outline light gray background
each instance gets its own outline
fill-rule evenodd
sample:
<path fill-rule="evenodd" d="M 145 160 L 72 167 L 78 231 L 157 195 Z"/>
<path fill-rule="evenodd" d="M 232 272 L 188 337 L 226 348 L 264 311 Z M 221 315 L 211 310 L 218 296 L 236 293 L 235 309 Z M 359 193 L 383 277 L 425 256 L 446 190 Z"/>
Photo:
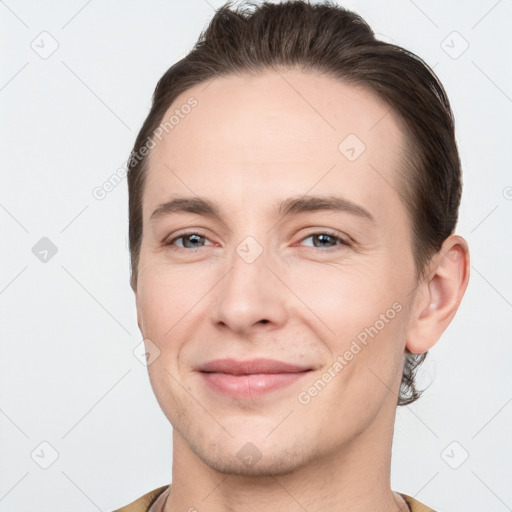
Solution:
<path fill-rule="evenodd" d="M 44 2 L 8 0 L 0 3 L 1 36 L 0 91 L 2 143 L 0 205 L 2 255 L 0 269 L 0 511 L 107 511 L 126 504 L 148 491 L 171 481 L 171 429 L 152 393 L 145 367 L 134 357 L 133 350 L 141 342 L 129 277 L 126 179 L 100 201 L 92 193 L 123 166 L 150 105 L 151 95 L 158 79 L 170 65 L 186 54 L 221 1 L 92 1 Z M 511 384 L 512 334 L 511 224 L 512 216 L 511 116 L 512 110 L 511 37 L 512 1 L 456 1 L 396 0 L 384 2 L 347 1 L 342 4 L 362 14 L 377 32 L 422 56 L 436 71 L 446 88 L 453 106 L 464 173 L 464 191 L 458 230 L 469 242 L 472 256 L 470 284 L 459 312 L 423 367 L 420 381 L 433 383 L 418 404 L 399 409 L 395 436 L 392 481 L 394 489 L 408 493 L 444 512 L 512 511 L 512 388 Z M 59 249 L 44 263 L 31 250 L 45 236 Z M 46 470 L 39 466 L 51 463 L 54 449 L 59 457 Z"/>

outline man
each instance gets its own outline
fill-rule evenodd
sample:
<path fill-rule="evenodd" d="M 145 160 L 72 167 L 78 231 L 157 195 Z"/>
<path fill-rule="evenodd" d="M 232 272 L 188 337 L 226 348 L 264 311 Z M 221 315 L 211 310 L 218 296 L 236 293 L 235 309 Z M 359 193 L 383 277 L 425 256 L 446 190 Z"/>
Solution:
<path fill-rule="evenodd" d="M 190 54 L 169 69 L 157 85 L 150 112 L 138 136 L 129 163 L 131 283 L 136 299 L 138 324 L 145 341 L 150 381 L 160 406 L 173 427 L 173 484 L 155 489 L 120 510 L 161 512 L 194 511 L 427 511 L 432 509 L 390 488 L 391 447 L 396 407 L 419 398 L 414 379 L 416 368 L 453 319 L 469 281 L 469 259 L 466 241 L 454 233 L 461 192 L 461 178 L 451 110 L 442 86 L 424 62 L 403 49 L 377 40 L 361 17 L 334 5 L 297 2 L 220 8 Z"/>

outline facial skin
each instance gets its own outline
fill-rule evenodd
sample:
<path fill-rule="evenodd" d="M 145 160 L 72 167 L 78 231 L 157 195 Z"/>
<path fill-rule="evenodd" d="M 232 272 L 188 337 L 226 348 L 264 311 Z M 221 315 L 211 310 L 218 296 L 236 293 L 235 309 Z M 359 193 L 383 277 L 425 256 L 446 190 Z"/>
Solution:
<path fill-rule="evenodd" d="M 171 106 L 169 114 L 193 96 L 198 106 L 152 149 L 143 202 L 143 232 L 136 297 L 139 326 L 150 353 L 156 345 L 161 353 L 147 369 L 157 400 L 173 427 L 173 484 L 166 510 L 281 510 L 394 510 L 405 505 L 389 488 L 390 453 L 394 418 L 406 347 L 419 354 L 434 345 L 455 314 L 468 281 L 468 256 L 466 242 L 455 234 L 448 238 L 425 281 L 416 282 L 409 214 L 399 195 L 398 179 L 404 139 L 397 117 L 369 91 L 322 76 L 291 70 L 253 75 L 222 77 L 184 92 Z M 219 357 L 246 360 L 260 357 L 311 367 L 311 371 L 287 387 L 257 397 L 238 399 L 211 391 L 196 367 Z M 277 208 L 284 199 L 332 195 L 352 202 L 369 212 L 374 220 L 352 212 L 324 210 L 280 215 Z M 381 325 L 383 313 L 388 320 L 346 365 L 306 405 L 297 398 L 330 369 L 367 327 Z M 194 213 L 173 213 L 151 222 L 149 217 L 161 204 L 178 197 L 201 198 L 217 203 L 222 219 Z M 366 145 L 360 156 L 351 162 L 338 146 L 351 133 Z M 260 457 L 255 463 L 239 455 L 241 449 Z M 204 237 L 177 238 L 187 232 L 197 232 Z M 242 249 L 252 256 L 262 251 L 254 261 L 248 262 Z M 395 315 L 385 315 L 395 305 Z"/>

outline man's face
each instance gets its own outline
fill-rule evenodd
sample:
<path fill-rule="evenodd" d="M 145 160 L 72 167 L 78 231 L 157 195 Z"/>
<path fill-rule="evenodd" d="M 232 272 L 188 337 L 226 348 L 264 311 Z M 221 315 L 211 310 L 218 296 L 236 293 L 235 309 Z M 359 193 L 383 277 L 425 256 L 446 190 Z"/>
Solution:
<path fill-rule="evenodd" d="M 286 472 L 347 447 L 357 439 L 390 433 L 399 388 L 415 274 L 409 215 L 399 196 L 398 174 L 401 164 L 403 137 L 395 116 L 368 91 L 321 76 L 290 70 L 279 74 L 269 71 L 259 76 L 225 76 L 182 93 L 164 117 L 164 122 L 192 96 L 198 105 L 189 110 L 152 151 L 143 202 L 143 232 L 136 297 L 139 323 L 150 357 L 160 354 L 149 366 L 150 380 L 160 405 L 178 435 L 204 463 L 221 471 L 250 474 Z M 210 374 L 203 371 L 207 363 L 228 358 L 243 362 L 264 357 L 297 366 L 303 372 L 267 376 L 229 375 L 225 366 Z M 177 212 L 150 217 L 159 206 L 176 198 L 203 199 L 216 204 L 220 218 L 203 213 Z M 346 200 L 342 209 L 307 209 L 303 203 L 315 196 Z M 279 205 L 290 198 L 299 200 L 298 207 L 283 215 Z"/>

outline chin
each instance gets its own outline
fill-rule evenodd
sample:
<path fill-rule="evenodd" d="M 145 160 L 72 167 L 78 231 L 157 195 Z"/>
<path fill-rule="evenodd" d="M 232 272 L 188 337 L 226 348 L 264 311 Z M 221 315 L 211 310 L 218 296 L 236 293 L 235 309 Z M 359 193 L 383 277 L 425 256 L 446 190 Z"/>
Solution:
<path fill-rule="evenodd" d="M 273 450 L 269 447 L 262 451 L 257 448 L 254 444 L 247 442 L 239 449 L 229 446 L 215 446 L 206 448 L 202 447 L 192 447 L 197 456 L 207 465 L 220 473 L 241 476 L 266 477 L 290 474 L 308 464 L 309 458 L 302 452 L 303 447 L 298 446 L 296 450 L 277 446 Z"/>
<path fill-rule="evenodd" d="M 289 474 L 306 465 L 319 455 L 318 447 L 311 443 L 312 449 L 310 454 L 305 438 L 298 432 L 273 432 L 268 438 L 268 429 L 262 434 L 258 428 L 254 430 L 239 428 L 238 435 L 230 436 L 223 430 L 206 432 L 202 430 L 186 429 L 179 433 L 189 448 L 204 464 L 221 473 L 243 476 L 275 476 Z"/>

